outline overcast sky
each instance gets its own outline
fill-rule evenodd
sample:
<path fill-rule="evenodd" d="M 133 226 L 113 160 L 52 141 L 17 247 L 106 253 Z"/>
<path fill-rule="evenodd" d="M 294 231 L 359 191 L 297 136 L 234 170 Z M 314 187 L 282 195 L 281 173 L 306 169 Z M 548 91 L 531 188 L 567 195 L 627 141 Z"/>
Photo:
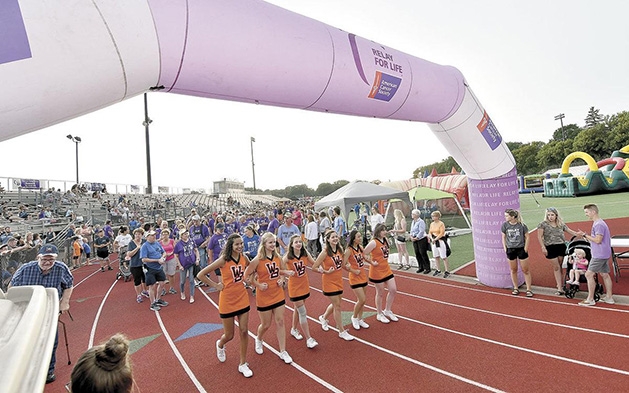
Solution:
<path fill-rule="evenodd" d="M 397 0 L 273 0 L 272 3 L 417 57 L 460 69 L 506 142 L 548 141 L 560 125 L 553 116 L 565 113 L 564 124 L 575 123 L 582 127 L 589 107 L 594 106 L 603 114 L 612 114 L 629 109 L 629 53 L 627 49 L 629 2 L 616 0 L 598 2 L 581 0 L 547 1 L 452 0 L 448 1 Z M 244 181 L 246 187 L 253 187 L 249 138 L 254 137 L 256 185 L 258 189 L 272 189 L 304 183 L 315 189 L 319 183 L 340 180 L 397 180 L 411 178 L 414 168 L 447 158 L 448 154 L 425 124 L 388 120 L 360 118 L 157 93 L 150 93 L 149 99 L 151 158 L 153 185 L 211 189 L 212 182 L 225 178 Z M 65 136 L 69 134 L 80 136 L 83 141 L 79 146 L 80 181 L 143 185 L 147 184 L 142 95 L 100 111 L 0 143 L 3 160 L 0 177 L 68 180 L 75 179 L 75 147 Z M 338 146 L 345 157 L 339 157 L 330 146 Z"/>

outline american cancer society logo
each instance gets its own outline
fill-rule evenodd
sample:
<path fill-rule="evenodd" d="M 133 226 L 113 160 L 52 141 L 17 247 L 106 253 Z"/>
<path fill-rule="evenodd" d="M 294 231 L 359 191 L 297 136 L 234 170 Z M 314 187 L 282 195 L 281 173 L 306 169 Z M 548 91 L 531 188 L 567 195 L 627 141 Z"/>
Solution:
<path fill-rule="evenodd" d="M 492 150 L 494 150 L 501 144 L 502 140 L 501 136 L 497 129 L 488 115 L 486 111 L 485 111 L 482 118 L 477 127 L 481 134 Z"/>
<path fill-rule="evenodd" d="M 395 94 L 401 82 L 401 78 L 386 74 L 380 71 L 376 71 L 375 77 L 371 89 L 370 93 L 368 97 L 388 102 Z"/>

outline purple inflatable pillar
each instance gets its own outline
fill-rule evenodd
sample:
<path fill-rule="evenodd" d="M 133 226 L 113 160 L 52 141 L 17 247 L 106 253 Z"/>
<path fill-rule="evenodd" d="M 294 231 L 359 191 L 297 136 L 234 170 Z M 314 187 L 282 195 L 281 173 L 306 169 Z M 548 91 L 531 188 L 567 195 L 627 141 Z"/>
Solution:
<path fill-rule="evenodd" d="M 507 208 L 519 209 L 519 200 L 518 185 L 515 168 L 504 175 L 493 179 L 479 180 L 468 178 L 472 221 L 474 246 L 476 265 L 476 275 L 480 282 L 489 286 L 507 288 L 512 286 L 509 264 L 501 240 L 501 225 L 505 221 L 504 213 Z M 522 284 L 524 280 L 523 273 L 519 269 L 518 274 L 518 285 Z"/>

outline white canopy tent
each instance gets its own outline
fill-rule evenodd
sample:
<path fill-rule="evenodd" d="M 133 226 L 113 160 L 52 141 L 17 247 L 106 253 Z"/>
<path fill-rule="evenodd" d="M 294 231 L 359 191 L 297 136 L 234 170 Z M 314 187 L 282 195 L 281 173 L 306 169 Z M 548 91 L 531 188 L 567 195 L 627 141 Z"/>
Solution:
<path fill-rule="evenodd" d="M 407 192 L 415 207 L 420 210 L 424 219 L 430 219 L 430 213 L 434 210 L 440 210 L 442 216 L 441 220 L 445 223 L 448 231 L 452 235 L 461 235 L 471 232 L 471 223 L 466 212 L 462 207 L 457 198 L 456 194 L 451 193 L 426 187 L 416 187 Z"/>
<path fill-rule="evenodd" d="M 315 210 L 319 211 L 325 208 L 337 206 L 340 207 L 342 216 L 346 218 L 354 205 L 358 203 L 373 202 L 381 200 L 400 199 L 409 204 L 410 201 L 408 192 L 382 186 L 367 182 L 354 181 L 349 183 L 315 203 Z"/>

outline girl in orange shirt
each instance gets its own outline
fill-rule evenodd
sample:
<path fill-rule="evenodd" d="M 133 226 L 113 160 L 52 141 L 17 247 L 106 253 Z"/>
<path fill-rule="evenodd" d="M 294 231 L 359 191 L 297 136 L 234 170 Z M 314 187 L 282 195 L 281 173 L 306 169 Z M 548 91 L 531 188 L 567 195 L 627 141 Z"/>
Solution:
<path fill-rule="evenodd" d="M 325 313 L 319 317 L 323 330 L 328 332 L 329 326 L 328 317 L 333 313 L 339 333 L 339 337 L 349 342 L 354 339 L 344 327 L 341 316 L 341 304 L 343 289 L 343 279 L 342 275 L 343 259 L 343 248 L 340 243 L 340 239 L 337 233 L 333 230 L 329 230 L 324 234 L 325 244 L 325 248 L 319 255 L 313 266 L 313 271 L 317 271 L 322 274 L 322 284 L 323 294 L 329 297 L 331 303 L 326 309 Z"/>
<path fill-rule="evenodd" d="M 387 234 L 386 228 L 384 224 L 377 224 L 374 230 L 372 239 L 365 248 L 364 253 L 366 260 L 372 262 L 369 271 L 369 281 L 373 283 L 376 289 L 375 301 L 377 312 L 376 319 L 383 323 L 388 323 L 391 321 L 399 321 L 397 317 L 391 310 L 392 305 L 397 291 L 395 279 L 388 262 L 389 250 L 389 245 L 386 238 Z M 384 294 L 385 284 L 388 291 L 385 307 L 383 311 L 382 304 Z"/>
<path fill-rule="evenodd" d="M 256 288 L 256 302 L 261 322 L 257 330 L 257 336 L 255 340 L 255 350 L 257 354 L 263 354 L 263 337 L 270 326 L 272 319 L 275 320 L 280 356 L 283 361 L 288 364 L 292 363 L 292 359 L 285 349 L 285 332 L 284 319 L 285 299 L 284 288 L 286 284 L 285 276 L 289 276 L 295 272 L 288 270 L 281 270 L 281 258 L 276 249 L 276 236 L 272 233 L 266 232 L 261 239 L 257 255 L 245 271 L 245 280 L 255 273 L 253 282 Z"/>
<path fill-rule="evenodd" d="M 305 304 L 305 300 L 310 296 L 310 289 L 306 266 L 314 264 L 314 260 L 303 246 L 303 242 L 300 235 L 293 235 L 290 239 L 287 248 L 287 252 L 282 259 L 282 269 L 287 270 L 291 270 L 295 273 L 288 279 L 288 291 L 290 300 L 293 302 L 294 308 L 290 334 L 298 340 L 304 339 L 303 338 L 298 328 L 298 322 L 307 338 L 306 343 L 308 348 L 313 348 L 318 345 L 317 341 L 311 337 L 309 329 Z"/>
<path fill-rule="evenodd" d="M 219 258 L 208 266 L 201 270 L 197 276 L 198 279 L 219 291 L 219 314 L 223 323 L 224 333 L 216 343 L 217 356 L 220 362 L 226 362 L 225 345 L 234 338 L 234 319 L 238 317 L 240 336 L 240 363 L 237 370 L 246 377 L 251 377 L 254 373 L 249 369 L 246 357 L 248 342 L 248 314 L 250 310 L 250 303 L 248 293 L 244 286 L 244 272 L 249 264 L 249 260 L 243 253 L 244 246 L 242 238 L 237 234 L 232 234 L 227 239 L 226 244 Z M 221 282 L 216 283 L 209 278 L 209 273 L 218 268 L 221 272 Z"/>
<path fill-rule="evenodd" d="M 351 319 L 352 326 L 357 330 L 361 328 L 368 328 L 369 326 L 363 319 L 363 314 L 366 297 L 365 288 L 367 285 L 367 276 L 363 267 L 368 263 L 363 256 L 362 235 L 358 230 L 355 229 L 350 232 L 349 237 L 348 247 L 344 255 L 344 266 L 349 272 L 349 283 L 355 294 L 357 299 Z"/>

